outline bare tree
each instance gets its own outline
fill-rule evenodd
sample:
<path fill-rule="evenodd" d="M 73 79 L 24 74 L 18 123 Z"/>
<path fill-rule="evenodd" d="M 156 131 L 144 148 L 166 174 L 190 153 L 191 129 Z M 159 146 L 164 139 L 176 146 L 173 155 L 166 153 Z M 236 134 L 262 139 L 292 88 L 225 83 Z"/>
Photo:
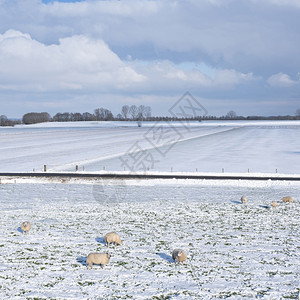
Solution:
<path fill-rule="evenodd" d="M 137 114 L 138 110 L 136 105 L 131 105 L 129 110 L 129 114 L 130 114 L 133 120 L 135 120 L 137 118 Z"/>
<path fill-rule="evenodd" d="M 63 122 L 70 121 L 71 119 L 70 113 L 66 112 L 64 113 L 58 113 L 53 116 L 52 120 L 56 122 Z"/>
<path fill-rule="evenodd" d="M 237 115 L 235 111 L 232 110 L 228 112 L 225 118 L 228 119 L 233 119 L 237 117 Z"/>
<path fill-rule="evenodd" d="M 94 119 L 94 115 L 88 112 L 86 112 L 82 114 L 83 121 L 93 121 Z"/>
<path fill-rule="evenodd" d="M 106 121 L 110 121 L 114 120 L 114 117 L 111 111 L 107 109 L 105 109 L 104 112 L 104 120 Z"/>
<path fill-rule="evenodd" d="M 83 121 L 83 119 L 81 113 L 73 113 L 72 116 L 72 121 Z"/>
<path fill-rule="evenodd" d="M 144 105 L 140 105 L 138 108 L 138 118 L 139 120 L 143 120 L 145 117 L 145 111 L 146 107 Z"/>
<path fill-rule="evenodd" d="M 61 115 L 63 114 L 60 113 L 58 113 L 53 116 L 53 121 L 56 122 L 60 122 L 61 120 Z"/>
<path fill-rule="evenodd" d="M 122 108 L 122 112 L 121 110 L 122 115 L 124 118 L 125 119 L 129 118 L 128 117 L 129 109 L 130 109 L 128 105 L 124 105 Z"/>
<path fill-rule="evenodd" d="M 7 122 L 8 119 L 7 118 L 5 115 L 1 115 L 0 118 L 0 126 L 5 126 Z"/>
<path fill-rule="evenodd" d="M 145 109 L 145 117 L 148 118 L 146 119 L 151 118 L 151 107 L 150 106 L 146 106 Z"/>
<path fill-rule="evenodd" d="M 110 110 L 103 108 L 97 108 L 99 109 L 95 109 L 94 114 L 95 112 L 95 117 L 97 121 L 104 121 L 113 120 L 114 118 L 112 112 Z"/>
<path fill-rule="evenodd" d="M 23 115 L 22 120 L 24 124 L 33 124 L 38 123 L 47 122 L 51 121 L 51 116 L 46 112 L 39 113 L 33 112 Z"/>
<path fill-rule="evenodd" d="M 70 114 L 71 113 L 65 112 L 61 114 L 61 121 L 65 122 L 70 121 Z"/>
<path fill-rule="evenodd" d="M 121 120 L 122 120 L 125 118 L 121 115 L 123 114 L 118 113 L 120 114 L 117 114 L 116 119 Z"/>
<path fill-rule="evenodd" d="M 101 113 L 99 108 L 98 108 L 94 110 L 94 114 L 97 121 L 101 120 L 101 116 L 102 118 Z"/>

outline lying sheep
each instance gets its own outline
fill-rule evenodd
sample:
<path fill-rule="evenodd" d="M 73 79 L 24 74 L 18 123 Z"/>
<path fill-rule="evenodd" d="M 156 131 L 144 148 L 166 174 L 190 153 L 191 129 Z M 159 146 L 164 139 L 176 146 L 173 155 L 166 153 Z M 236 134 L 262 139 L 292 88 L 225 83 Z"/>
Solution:
<path fill-rule="evenodd" d="M 25 233 L 29 233 L 27 232 L 31 229 L 31 225 L 30 222 L 26 221 L 24 222 L 23 222 L 21 226 L 21 231 L 22 229 L 23 234 Z"/>
<path fill-rule="evenodd" d="M 288 196 L 284 197 L 280 200 L 283 202 L 292 203 L 293 201 L 292 197 Z"/>
<path fill-rule="evenodd" d="M 271 206 L 272 207 L 277 207 L 278 205 L 277 201 L 272 201 Z"/>
<path fill-rule="evenodd" d="M 87 256 L 86 263 L 88 264 L 88 268 L 92 269 L 93 264 L 100 264 L 102 267 L 103 269 L 104 265 L 105 265 L 109 263 L 110 255 L 109 253 L 91 253 Z"/>
<path fill-rule="evenodd" d="M 241 202 L 242 204 L 246 204 L 247 203 L 247 199 L 246 196 L 242 196 L 241 198 Z"/>
<path fill-rule="evenodd" d="M 174 249 L 172 253 L 172 258 L 175 263 L 175 260 L 180 263 L 181 262 L 183 263 L 187 258 L 187 256 L 185 252 L 183 251 L 185 250 L 179 249 Z"/>
<path fill-rule="evenodd" d="M 113 232 L 110 232 L 106 234 L 104 238 L 105 242 L 106 242 L 108 247 L 109 247 L 110 243 L 115 243 L 115 245 L 122 245 L 122 242 L 119 235 L 117 233 Z"/>

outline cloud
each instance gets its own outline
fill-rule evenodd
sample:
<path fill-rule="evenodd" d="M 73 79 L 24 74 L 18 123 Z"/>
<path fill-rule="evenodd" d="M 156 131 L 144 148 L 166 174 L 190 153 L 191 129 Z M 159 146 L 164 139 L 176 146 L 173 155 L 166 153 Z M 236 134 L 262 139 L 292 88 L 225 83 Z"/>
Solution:
<path fill-rule="evenodd" d="M 33 91 L 37 90 L 46 91 L 95 89 L 99 91 L 109 89 L 121 89 L 125 87 L 145 80 L 144 76 L 137 73 L 123 62 L 120 59 L 114 52 L 110 50 L 106 43 L 101 40 L 96 40 L 80 35 L 60 39 L 58 44 L 46 45 L 37 41 L 32 39 L 29 34 L 25 34 L 14 30 L 9 30 L 0 36 L 0 67 L 1 89 L 31 90 Z"/>
<path fill-rule="evenodd" d="M 291 79 L 289 75 L 285 74 L 280 72 L 280 73 L 270 76 L 267 81 L 268 82 L 270 86 L 277 87 L 282 87 L 286 88 L 291 87 L 297 85 L 299 85 L 300 81 L 299 80 L 297 81 Z"/>
<path fill-rule="evenodd" d="M 145 91 L 153 90 L 153 92 L 192 88 L 196 86 L 200 88 L 228 88 L 253 79 L 252 73 L 244 74 L 234 70 L 214 70 L 212 77 L 208 76 L 198 69 L 186 70 L 168 60 L 146 63 L 137 60 L 132 62 L 122 61 L 107 45 L 103 40 L 95 39 L 80 35 L 59 39 L 59 44 L 46 45 L 31 38 L 29 34 L 13 30 L 9 30 L 0 36 L 0 67 L 1 89 L 15 90 L 48 91 L 71 90 L 85 91 L 92 90 L 100 92 Z"/>
<path fill-rule="evenodd" d="M 299 1 L 259 0 L 244 1 L 236 0 L 187 0 L 183 1 L 163 0 L 128 0 L 124 1 L 110 0 L 89 0 L 70 3 L 55 1 L 44 3 L 40 0 L 0 0 L 0 101 L 25 101 L 31 98 L 31 104 L 43 105 L 47 103 L 55 110 L 55 103 L 60 107 L 65 103 L 66 110 L 69 104 L 76 107 L 91 106 L 106 99 L 104 105 L 110 100 L 113 106 L 118 107 L 123 99 L 141 99 L 176 97 L 188 90 L 196 96 L 222 100 L 238 107 L 255 98 L 260 97 L 259 101 L 280 101 L 285 98 L 285 109 L 290 104 L 293 110 L 299 93 L 299 83 L 292 75 L 299 72 L 300 58 L 298 51 L 300 47 L 299 30 L 300 26 L 299 9 Z M 266 82 L 270 86 L 280 86 L 286 89 L 267 88 Z M 11 111 L 17 106 L 12 104 Z M 156 105 L 162 105 L 159 100 Z M 185 67 L 189 63 L 191 67 Z"/>
<path fill-rule="evenodd" d="M 221 69 L 215 69 L 206 65 L 205 67 L 194 64 L 193 67 L 186 68 L 184 64 L 175 64 L 168 60 L 165 60 L 153 62 L 146 62 L 137 60 L 130 63 L 130 66 L 137 72 L 143 75 L 148 79 L 141 84 L 141 86 L 145 91 L 150 89 L 154 92 L 172 92 L 181 91 L 189 89 L 192 89 L 205 92 L 210 91 L 233 89 L 240 85 L 251 82 L 258 79 L 251 73 L 244 74 L 235 70 Z"/>
<path fill-rule="evenodd" d="M 60 38 L 76 35 L 83 35 L 103 40 L 121 58 L 131 55 L 133 59 L 146 60 L 167 59 L 177 63 L 189 60 L 193 60 L 199 63 L 203 61 L 217 68 L 240 70 L 245 73 L 258 73 L 265 75 L 280 72 L 284 69 L 296 73 L 295 66 L 300 64 L 300 58 L 298 54 L 299 44 L 299 35 L 298 30 L 300 26 L 299 9 L 299 1 L 259 0 L 246 1 L 234 0 L 208 0 L 200 1 L 196 0 L 176 1 L 171 0 L 159 1 L 136 0 L 120 1 L 113 0 L 107 1 L 85 1 L 70 3 L 55 2 L 44 4 L 37 0 L 16 1 L 12 0 L 2 0 L 0 14 L 0 33 L 12 28 L 25 32 L 29 32 L 33 38 L 46 44 L 57 43 Z"/>

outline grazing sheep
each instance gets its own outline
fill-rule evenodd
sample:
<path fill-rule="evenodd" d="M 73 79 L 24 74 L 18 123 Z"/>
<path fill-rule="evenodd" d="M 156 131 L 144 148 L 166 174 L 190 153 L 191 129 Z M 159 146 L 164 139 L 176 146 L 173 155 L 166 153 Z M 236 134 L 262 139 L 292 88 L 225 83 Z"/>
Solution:
<path fill-rule="evenodd" d="M 286 197 L 284 197 L 280 200 L 283 202 L 292 203 L 293 201 L 292 197 L 288 196 Z"/>
<path fill-rule="evenodd" d="M 183 251 L 185 250 L 179 249 L 174 249 L 172 253 L 172 258 L 175 263 L 175 260 L 180 263 L 181 262 L 183 263 L 187 258 L 187 256 L 185 252 Z"/>
<path fill-rule="evenodd" d="M 277 201 L 272 201 L 271 206 L 272 207 L 277 207 L 278 205 Z"/>
<path fill-rule="evenodd" d="M 94 263 L 95 264 L 99 264 L 103 267 L 101 268 L 105 267 L 103 266 L 109 263 L 110 255 L 109 253 L 90 253 L 87 257 L 86 262 L 88 265 L 88 270 L 89 268 L 91 269 Z"/>
<path fill-rule="evenodd" d="M 247 203 L 247 199 L 246 196 L 242 196 L 241 198 L 241 202 L 242 204 L 246 204 Z"/>
<path fill-rule="evenodd" d="M 22 229 L 23 234 L 25 233 L 29 233 L 27 232 L 31 229 L 31 225 L 30 222 L 26 221 L 24 222 L 23 222 L 21 226 L 21 231 Z"/>
<path fill-rule="evenodd" d="M 110 243 L 115 243 L 115 245 L 122 245 L 122 242 L 119 235 L 117 233 L 113 232 L 110 232 L 106 234 L 104 238 L 105 242 L 106 242 L 108 247 L 109 247 Z"/>

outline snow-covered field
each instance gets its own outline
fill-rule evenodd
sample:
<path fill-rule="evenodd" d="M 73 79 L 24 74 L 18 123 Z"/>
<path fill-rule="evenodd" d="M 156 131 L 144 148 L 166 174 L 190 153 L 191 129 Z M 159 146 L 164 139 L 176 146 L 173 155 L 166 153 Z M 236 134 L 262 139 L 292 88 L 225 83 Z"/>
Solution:
<path fill-rule="evenodd" d="M 244 299 L 249 298 L 272 299 L 299 299 L 300 259 L 299 182 L 211 181 L 165 180 L 126 181 L 106 184 L 102 181 L 62 182 L 56 178 L 46 184 L 45 179 L 37 180 L 33 183 L 15 183 L 13 178 L 6 184 L 0 184 L 1 224 L 0 247 L 0 299 L 201 299 Z M 107 250 L 103 240 L 104 235 L 111 230 L 117 231 L 124 240 L 124 245 L 110 248 L 111 262 L 103 268 L 96 266 L 88 271 L 84 261 L 88 253 Z M 183 265 L 174 265 L 170 256 L 173 249 L 178 247 L 185 249 L 189 260 Z M 287 195 L 293 196 L 295 201 L 291 204 L 279 203 L 278 209 L 269 207 L 272 200 L 278 200 Z M 23 236 L 19 227 L 23 220 L 30 220 L 32 224 L 31 232 Z M 245 206 L 238 202 L 242 194 L 248 195 L 248 202 Z"/>
<path fill-rule="evenodd" d="M 0 128 L 0 172 L 24 172 L 41 171 L 46 164 L 49 171 L 74 171 L 77 164 L 80 170 L 90 171 L 109 170 L 133 170 L 176 171 L 222 172 L 222 168 L 226 172 L 251 172 L 276 173 L 295 173 L 299 174 L 300 166 L 299 162 L 300 154 L 300 121 L 276 121 L 255 122 L 193 122 L 188 125 L 179 122 L 165 123 L 144 122 L 142 127 L 138 128 L 136 122 L 93 122 L 51 123 L 28 126 L 21 126 L 14 128 Z"/>
<path fill-rule="evenodd" d="M 0 208 L 1 212 L 0 243 L 0 299 L 231 299 L 257 298 L 262 299 L 299 299 L 300 287 L 300 208 L 299 203 L 300 181 L 192 180 L 147 180 L 42 178 L 0 177 Z M 46 163 L 48 171 L 74 171 L 77 165 L 86 172 L 125 171 L 142 172 L 149 169 L 153 172 L 199 172 L 241 172 L 262 175 L 267 173 L 299 176 L 300 138 L 300 121 L 288 122 L 196 122 L 188 125 L 181 123 L 144 123 L 140 129 L 135 123 L 106 123 L 96 122 L 74 123 L 53 123 L 11 128 L 0 128 L 0 172 L 24 172 L 41 171 Z M 108 231 L 118 231 L 125 243 L 121 246 L 112 247 L 109 251 L 112 255 L 110 263 L 102 269 L 99 265 L 88 271 L 85 262 L 88 253 L 107 251 L 103 238 Z M 173 249 L 180 247 L 187 251 L 188 261 L 182 265 L 175 265 L 170 256 Z M 32 230 L 24 236 L 19 227 L 24 220 L 32 222 Z M 281 203 L 280 199 L 288 194 L 294 198 L 294 202 L 289 204 Z M 242 195 L 247 195 L 248 203 L 242 206 L 239 201 Z M 280 201 L 278 208 L 269 208 L 272 200 Z"/>

